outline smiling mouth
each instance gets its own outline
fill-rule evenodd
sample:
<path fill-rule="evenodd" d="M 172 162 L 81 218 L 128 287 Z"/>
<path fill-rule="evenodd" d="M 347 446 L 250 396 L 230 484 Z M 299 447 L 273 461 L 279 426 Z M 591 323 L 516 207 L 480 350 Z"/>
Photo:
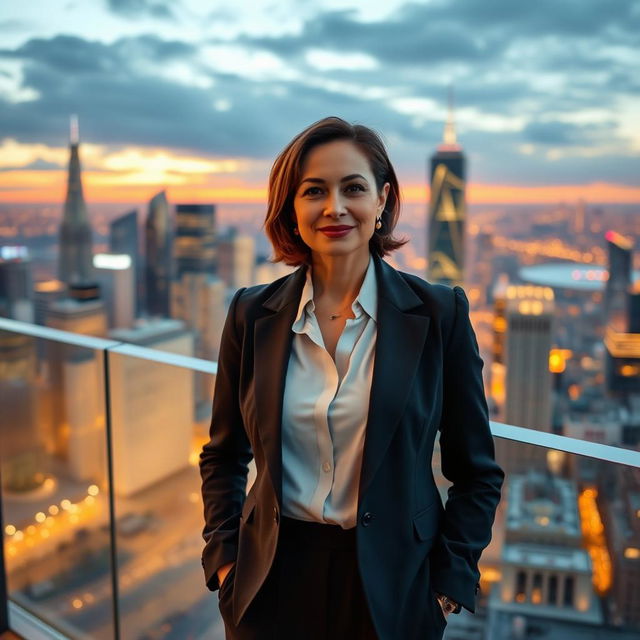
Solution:
<path fill-rule="evenodd" d="M 330 238 L 341 238 L 347 235 L 354 227 L 342 225 L 337 226 L 328 226 L 317 229 Z"/>
<path fill-rule="evenodd" d="M 349 230 L 353 228 L 353 226 L 345 225 L 329 225 L 331 226 L 326 226 L 318 229 L 321 231 L 330 232 L 338 232 L 345 231 Z"/>

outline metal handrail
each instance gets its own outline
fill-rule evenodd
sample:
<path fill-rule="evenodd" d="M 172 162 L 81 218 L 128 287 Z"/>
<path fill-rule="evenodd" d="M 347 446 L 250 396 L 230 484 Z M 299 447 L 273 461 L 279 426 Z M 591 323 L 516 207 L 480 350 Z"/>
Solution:
<path fill-rule="evenodd" d="M 176 354 L 140 346 L 83 335 L 10 319 L 0 318 L 0 329 L 57 342 L 95 349 L 105 350 L 118 354 L 215 375 L 218 363 L 198 358 Z M 640 468 L 640 451 L 569 437 L 494 421 L 490 422 L 492 434 L 496 437 L 591 458 L 613 463 Z"/>
<path fill-rule="evenodd" d="M 497 437 L 506 439 L 521 443 L 562 451 L 568 453 L 592 458 L 608 462 L 640 468 L 640 451 L 585 440 L 503 423 L 490 421 L 492 434 Z"/>

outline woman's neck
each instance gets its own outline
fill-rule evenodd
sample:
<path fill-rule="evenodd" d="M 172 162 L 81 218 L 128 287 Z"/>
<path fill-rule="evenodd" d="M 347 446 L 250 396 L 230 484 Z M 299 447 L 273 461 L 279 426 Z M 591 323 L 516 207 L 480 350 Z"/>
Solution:
<path fill-rule="evenodd" d="M 370 258 L 368 247 L 366 251 L 334 256 L 314 253 L 312 255 L 312 280 L 315 300 L 319 298 L 339 303 L 351 303 L 357 295 L 363 282 Z"/>

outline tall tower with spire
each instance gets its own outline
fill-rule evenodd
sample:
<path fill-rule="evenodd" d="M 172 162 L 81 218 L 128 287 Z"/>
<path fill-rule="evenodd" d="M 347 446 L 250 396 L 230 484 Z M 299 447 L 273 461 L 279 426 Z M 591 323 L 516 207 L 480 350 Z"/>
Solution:
<path fill-rule="evenodd" d="M 448 115 L 444 130 L 443 140 L 431 158 L 430 167 L 430 180 L 431 190 L 428 220 L 428 258 L 427 279 L 432 282 L 444 283 L 451 286 L 462 285 L 464 280 L 464 238 L 466 215 L 465 190 L 465 169 L 466 161 L 461 147 L 457 142 L 453 111 L 453 92 L 450 88 Z"/>
<path fill-rule="evenodd" d="M 87 283 L 93 281 L 92 250 L 92 232 L 83 195 L 79 154 L 79 131 L 77 115 L 72 115 L 70 125 L 70 156 L 68 172 L 68 185 L 63 217 L 59 232 L 59 260 L 58 265 L 59 279 L 69 285 Z"/>

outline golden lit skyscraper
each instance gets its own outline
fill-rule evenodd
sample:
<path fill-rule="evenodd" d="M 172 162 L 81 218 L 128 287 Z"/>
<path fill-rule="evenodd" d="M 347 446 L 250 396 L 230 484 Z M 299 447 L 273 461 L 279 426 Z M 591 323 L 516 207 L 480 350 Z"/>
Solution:
<path fill-rule="evenodd" d="M 461 146 L 457 143 L 453 112 L 452 99 L 450 94 L 448 118 L 444 130 L 443 142 L 438 147 L 431 159 L 430 177 L 431 191 L 428 226 L 428 258 L 427 279 L 432 282 L 444 283 L 451 286 L 462 285 L 464 278 L 464 240 L 466 213 L 465 192 L 465 158 Z"/>
<path fill-rule="evenodd" d="M 509 285 L 506 290 L 503 325 L 504 338 L 502 360 L 504 364 L 505 403 L 504 408 L 504 420 L 509 424 L 547 432 L 551 431 L 552 415 L 552 379 L 549 367 L 550 352 L 552 348 L 553 322 L 555 307 L 554 294 L 552 288 L 529 285 Z M 509 472 L 522 472 L 529 469 L 545 470 L 546 466 L 546 451 L 541 447 L 535 447 L 502 439 L 496 446 L 501 460 Z"/>

